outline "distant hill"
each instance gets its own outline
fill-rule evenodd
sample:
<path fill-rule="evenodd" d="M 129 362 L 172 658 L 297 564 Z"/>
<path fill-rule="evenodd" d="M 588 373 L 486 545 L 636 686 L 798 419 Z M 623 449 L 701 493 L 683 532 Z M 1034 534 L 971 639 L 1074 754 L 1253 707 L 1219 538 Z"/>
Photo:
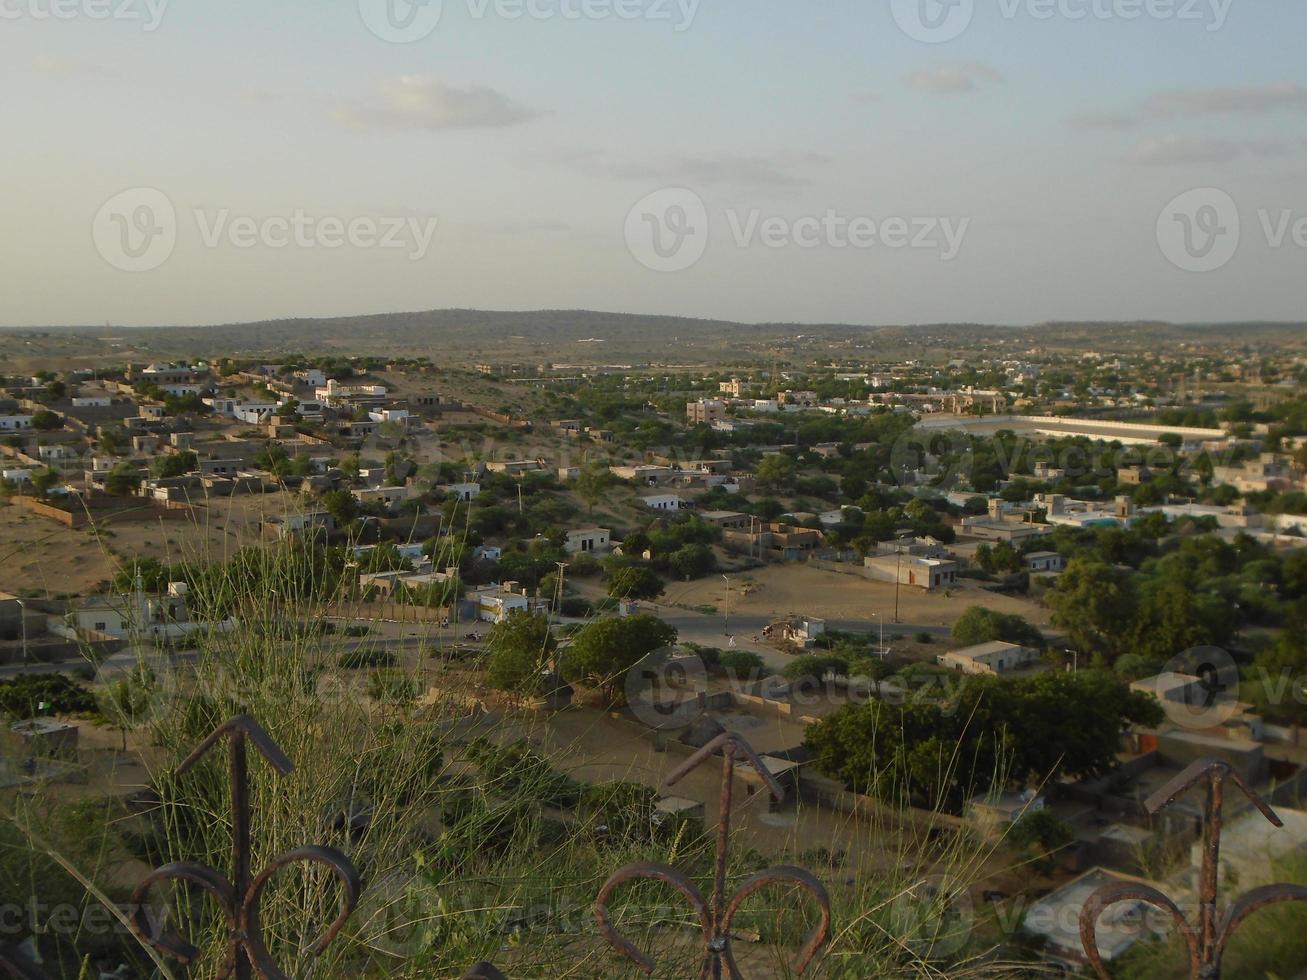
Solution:
<path fill-rule="evenodd" d="M 67 355 L 109 349 L 137 356 L 255 355 L 345 353 L 430 356 L 454 365 L 489 361 L 616 363 L 745 363 L 801 354 L 806 358 L 844 346 L 869 359 L 984 348 L 1123 351 L 1182 343 L 1238 347 L 1250 345 L 1307 346 L 1307 324 L 1264 323 L 1202 324 L 1065 322 L 1026 326 L 951 324 L 864 326 L 847 324 L 743 323 L 720 320 L 574 310 L 550 310 L 517 312 L 452 309 L 316 319 L 289 319 L 195 327 L 100 327 L 1 331 L 0 339 L 39 336 Z"/>

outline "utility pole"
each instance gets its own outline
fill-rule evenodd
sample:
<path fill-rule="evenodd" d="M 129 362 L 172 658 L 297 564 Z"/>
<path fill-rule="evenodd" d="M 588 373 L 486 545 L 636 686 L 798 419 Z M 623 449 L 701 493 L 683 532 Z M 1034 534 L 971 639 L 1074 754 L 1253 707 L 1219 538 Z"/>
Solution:
<path fill-rule="evenodd" d="M 561 622 L 562 616 L 561 605 L 564 593 L 564 585 L 565 571 L 569 564 L 563 561 L 556 562 L 558 570 L 558 580 L 556 589 L 555 612 L 557 619 Z"/>
<path fill-rule="evenodd" d="M 894 624 L 900 624 L 899 611 L 899 604 L 901 580 L 901 566 L 902 548 L 901 540 L 896 541 L 896 570 L 895 595 Z"/>
<path fill-rule="evenodd" d="M 20 619 L 22 642 L 22 658 L 25 665 L 29 662 L 27 634 L 26 619 L 26 607 L 23 599 L 16 599 L 20 610 Z"/>
<path fill-rule="evenodd" d="M 725 631 L 724 635 L 730 636 L 729 606 L 730 592 L 730 582 L 728 576 L 723 574 L 722 577 L 726 584 L 725 603 L 725 622 L 724 627 Z"/>

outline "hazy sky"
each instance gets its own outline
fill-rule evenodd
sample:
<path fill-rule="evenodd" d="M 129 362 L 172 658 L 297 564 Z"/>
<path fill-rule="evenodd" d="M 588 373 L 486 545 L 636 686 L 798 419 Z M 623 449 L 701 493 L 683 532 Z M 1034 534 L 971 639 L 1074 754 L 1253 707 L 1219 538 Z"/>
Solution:
<path fill-rule="evenodd" d="M 175 324 L 435 308 L 582 308 L 765 320 L 907 323 L 940 321 L 1033 322 L 1054 319 L 1305 319 L 1307 220 L 1307 5 L 1295 0 L 974 0 L 769 0 L 432 0 L 423 8 L 398 0 L 160 0 L 0 0 L 0 324 Z"/>

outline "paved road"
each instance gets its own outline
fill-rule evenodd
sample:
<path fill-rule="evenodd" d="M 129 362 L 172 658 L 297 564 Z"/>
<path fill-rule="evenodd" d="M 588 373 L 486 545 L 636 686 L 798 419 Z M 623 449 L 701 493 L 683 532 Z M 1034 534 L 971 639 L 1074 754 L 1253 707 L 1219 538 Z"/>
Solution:
<path fill-rule="evenodd" d="M 754 643 L 753 636 L 761 637 L 763 628 L 776 621 L 775 617 L 756 615 L 731 615 L 728 634 L 723 616 L 709 616 L 697 611 L 651 603 L 643 603 L 641 608 L 677 628 L 680 640 L 723 649 L 727 648 L 730 634 L 735 636 L 736 648 L 758 653 L 770 668 L 783 668 L 792 658 L 766 642 Z M 829 630 L 878 635 L 882 625 L 878 619 L 838 619 L 825 621 Z M 894 633 L 907 637 L 924 632 L 945 639 L 950 633 L 946 627 L 905 623 L 895 624 L 885 623 L 886 644 Z"/>
<path fill-rule="evenodd" d="M 443 630 L 432 627 L 426 635 L 421 635 L 422 626 L 413 627 L 412 635 L 376 635 L 359 638 L 330 636 L 332 652 L 343 652 L 359 648 L 414 649 L 425 645 L 446 646 L 461 642 L 466 633 L 475 631 L 484 636 L 488 629 L 486 624 L 460 624 Z M 707 615 L 699 611 L 647 602 L 641 608 L 675 627 L 681 640 L 722 649 L 730 648 L 723 617 Z M 775 621 L 773 616 L 754 615 L 731 615 L 730 630 L 736 641 L 735 648 L 758 653 L 770 668 L 781 670 L 792 658 L 765 641 L 754 643 L 753 637 L 761 637 L 763 628 Z M 51 664 L 39 663 L 0 665 L 0 679 L 26 673 L 37 674 L 70 671 L 88 665 L 83 659 Z M 948 629 L 937 625 L 885 623 L 886 640 L 894 634 L 910 637 L 923 632 L 942 639 L 949 635 Z M 882 626 L 877 618 L 827 620 L 828 629 L 876 635 Z M 136 664 L 136 653 L 124 651 L 106 658 L 100 668 L 103 673 L 127 672 Z M 196 650 L 177 652 L 172 659 L 178 664 L 194 662 L 198 655 Z"/>
<path fill-rule="evenodd" d="M 337 653 L 363 648 L 410 649 L 430 645 L 435 636 L 427 637 L 418 636 L 345 638 L 337 636 L 332 638 L 331 651 Z M 0 679 L 10 678 L 24 674 L 47 674 L 72 671 L 89 666 L 96 666 L 83 658 L 53 663 L 17 663 L 0 666 Z M 137 664 L 137 652 L 125 650 L 105 658 L 98 666 L 102 674 L 126 673 Z M 200 654 L 197 650 L 176 651 L 170 658 L 174 664 L 194 663 Z M 465 630 L 458 631 L 457 637 L 451 629 L 445 639 L 446 644 L 460 641 Z M 151 659 L 163 655 L 152 649 L 146 653 Z"/>

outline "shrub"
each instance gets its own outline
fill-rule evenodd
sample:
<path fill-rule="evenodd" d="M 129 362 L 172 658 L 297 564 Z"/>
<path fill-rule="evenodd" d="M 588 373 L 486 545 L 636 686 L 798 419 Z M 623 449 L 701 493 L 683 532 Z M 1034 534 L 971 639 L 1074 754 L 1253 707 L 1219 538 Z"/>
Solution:
<path fill-rule="evenodd" d="M 564 616 L 575 618 L 589 617 L 593 612 L 595 607 L 587 600 L 580 597 L 570 597 L 563 599 L 561 605 L 561 611 Z"/>
<path fill-rule="evenodd" d="M 8 681 L 0 681 L 0 713 L 20 719 L 30 718 L 37 714 L 41 704 L 47 705 L 44 711 L 59 714 L 79 714 L 97 711 L 97 701 L 88 689 L 61 674 L 30 675 L 20 675 Z"/>
<path fill-rule="evenodd" d="M 731 650 L 720 654 L 718 661 L 719 667 L 729 675 L 737 679 L 749 679 L 762 676 L 765 672 L 765 665 L 763 659 L 758 655 L 749 651 Z"/>
<path fill-rule="evenodd" d="M 360 648 L 355 650 L 342 653 L 337 657 L 337 665 L 345 669 L 356 670 L 361 669 L 394 667 L 398 661 L 396 655 L 388 651 L 376 648 Z"/>

